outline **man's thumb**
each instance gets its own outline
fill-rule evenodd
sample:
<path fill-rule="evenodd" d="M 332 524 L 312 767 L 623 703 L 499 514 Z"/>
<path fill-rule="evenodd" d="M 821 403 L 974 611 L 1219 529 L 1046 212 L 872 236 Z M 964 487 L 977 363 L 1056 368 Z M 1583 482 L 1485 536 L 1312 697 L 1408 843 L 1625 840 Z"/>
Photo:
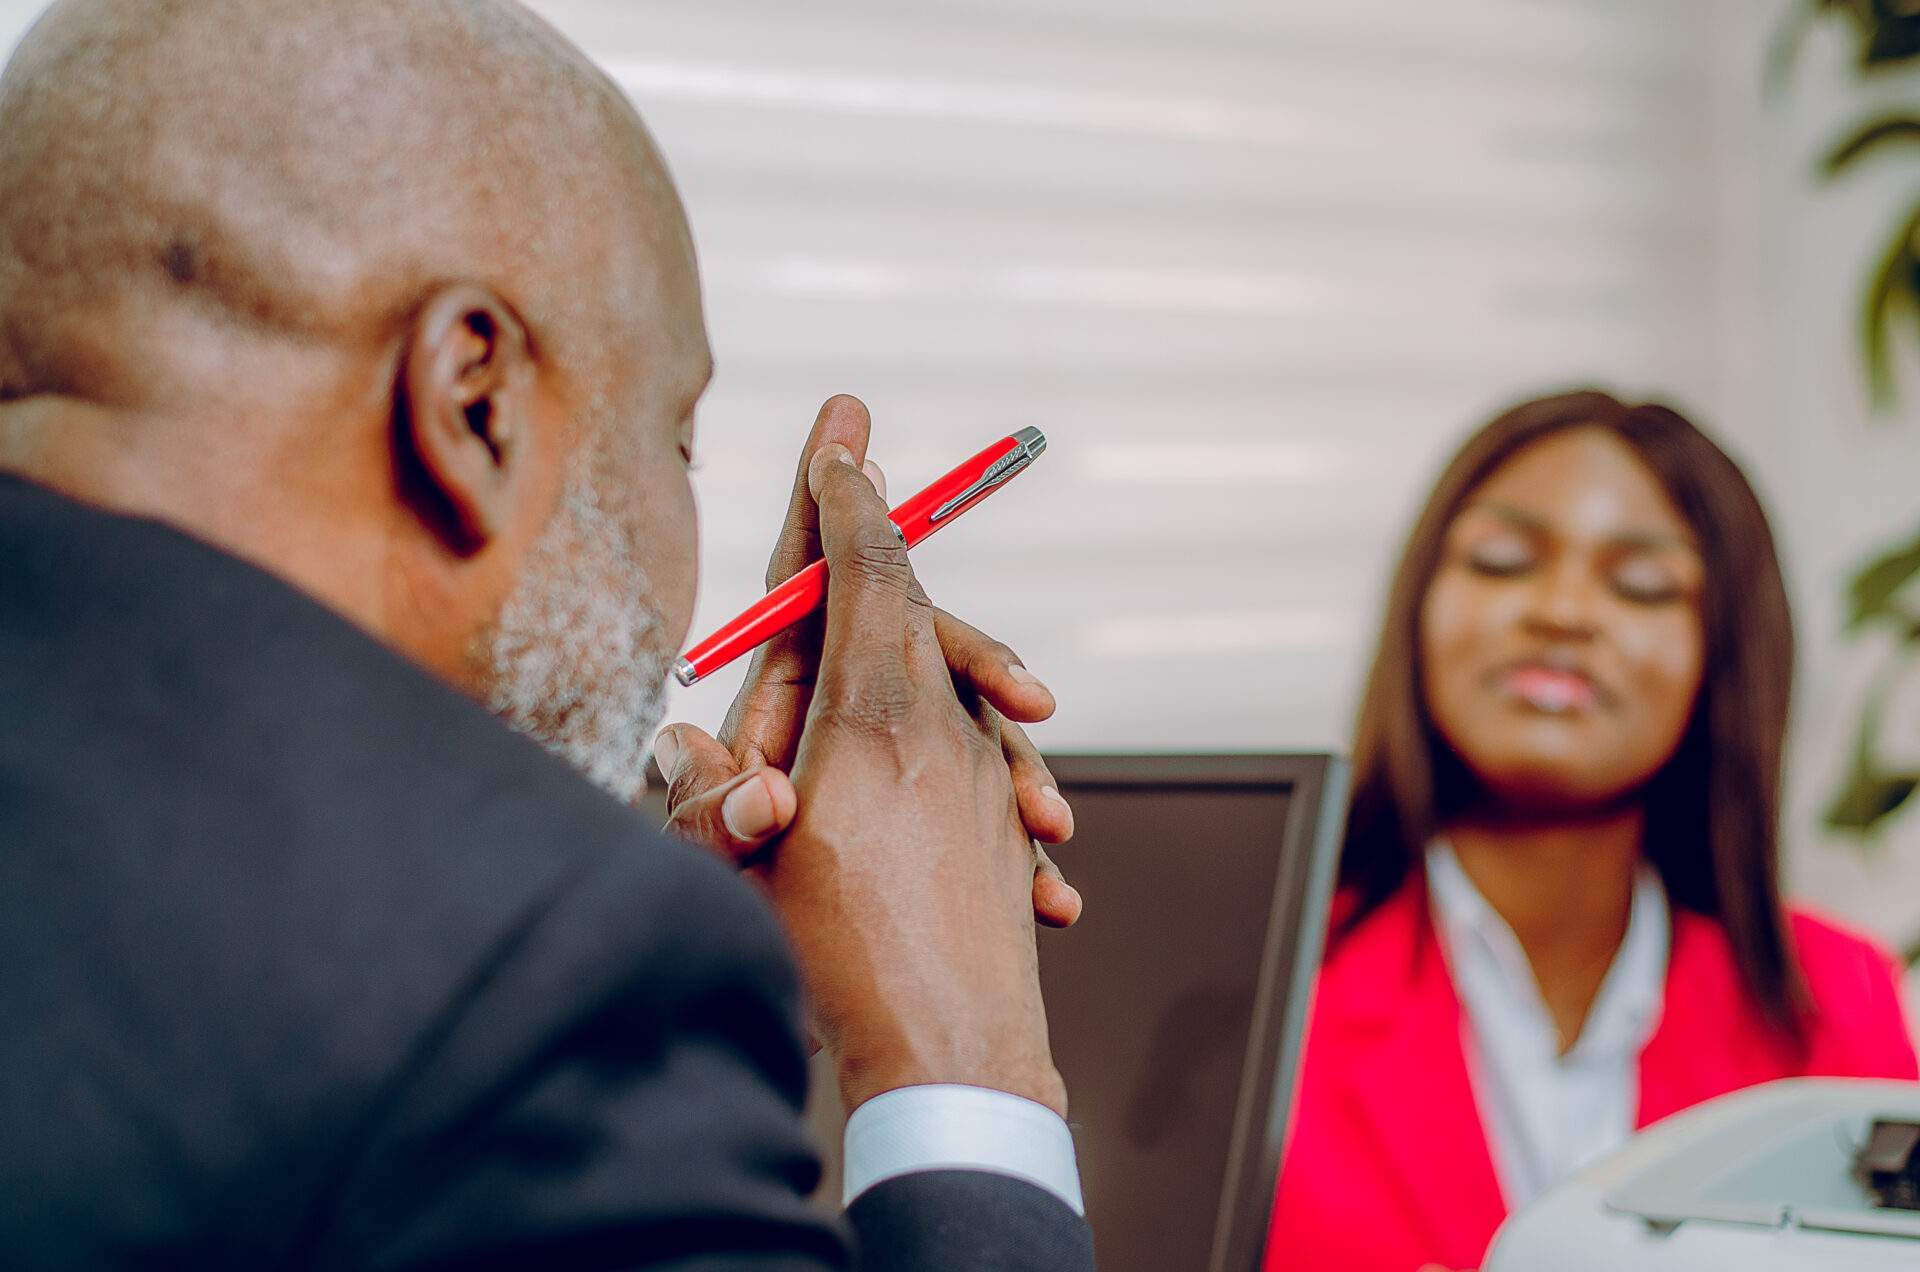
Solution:
<path fill-rule="evenodd" d="M 668 786 L 668 831 L 737 863 L 786 829 L 793 819 L 798 800 L 786 773 L 762 766 L 743 773 L 725 747 L 694 725 L 675 724 L 662 731 L 654 752 Z"/>

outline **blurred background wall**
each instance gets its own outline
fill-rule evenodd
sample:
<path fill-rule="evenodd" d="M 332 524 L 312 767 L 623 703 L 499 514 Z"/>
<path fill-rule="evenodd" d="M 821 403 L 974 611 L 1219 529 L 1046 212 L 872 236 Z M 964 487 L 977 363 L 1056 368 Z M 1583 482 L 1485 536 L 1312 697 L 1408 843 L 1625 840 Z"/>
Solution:
<path fill-rule="evenodd" d="M 535 0 L 631 94 L 661 142 L 687 202 L 703 265 L 717 375 L 700 417 L 703 586 L 696 635 L 755 598 L 800 441 L 825 396 L 852 391 L 874 408 L 875 454 L 900 496 L 1015 426 L 1039 425 L 1054 445 L 1036 469 L 915 555 L 932 596 L 1013 645 L 1060 696 L 1060 718 L 1035 732 L 1052 749 L 1342 749 L 1394 553 L 1435 469 L 1465 432 L 1514 399 L 1581 383 L 1672 401 L 1713 431 L 1745 462 L 1776 518 L 1803 640 L 1787 835 L 1794 888 L 1903 944 L 1920 935 L 1920 821 L 1900 818 L 1872 845 L 1826 832 L 1820 817 L 1845 764 L 1870 652 L 1839 637 L 1845 579 L 1866 554 L 1920 525 L 1920 372 L 1904 413 L 1875 417 L 1860 382 L 1853 319 L 1857 291 L 1912 181 L 1894 164 L 1844 188 L 1816 188 L 1812 163 L 1856 105 L 1839 43 L 1816 35 L 1784 91 L 1761 93 L 1762 66 L 1786 0 Z M 674 717 L 716 726 L 739 670 L 677 698 Z M 0 38 L 10 48 L 40 0 L 0 0 Z M 1920 761 L 1920 696 L 1895 742 Z"/>
<path fill-rule="evenodd" d="M 702 630 L 756 595 L 800 435 L 824 396 L 854 391 L 875 410 L 875 455 L 904 494 L 1011 427 L 1040 425 L 1054 446 L 1033 472 L 917 555 L 929 592 L 1014 645 L 1059 694 L 1064 709 L 1042 736 L 1051 747 L 1338 747 L 1344 739 L 1387 562 L 1426 476 L 1463 427 L 1521 390 L 1594 378 L 1711 404 L 1721 395 L 1704 26 L 1689 5 L 1514 2 L 1330 4 L 1149 0 L 695 0 L 678 4 L 547 0 L 540 7 L 601 57 L 656 129 L 685 195 L 704 262 L 718 374 L 703 413 L 701 493 L 707 517 Z M 698 722 L 717 721 L 737 676 L 684 696 L 679 709 Z"/>

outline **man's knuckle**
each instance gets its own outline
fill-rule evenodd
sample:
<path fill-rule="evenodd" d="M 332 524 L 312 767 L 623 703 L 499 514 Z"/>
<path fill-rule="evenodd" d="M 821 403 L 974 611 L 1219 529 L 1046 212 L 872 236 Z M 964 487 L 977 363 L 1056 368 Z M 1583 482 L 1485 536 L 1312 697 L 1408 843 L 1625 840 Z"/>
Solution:
<path fill-rule="evenodd" d="M 916 713 L 918 696 L 910 681 L 897 677 L 875 677 L 847 687 L 819 706 L 820 723 L 828 729 L 871 739 L 899 741 Z"/>
<path fill-rule="evenodd" d="M 849 550 L 853 555 L 881 560 L 895 567 L 904 565 L 906 558 L 905 551 L 890 522 L 876 519 L 864 519 L 851 529 L 846 540 Z"/>
<path fill-rule="evenodd" d="M 997 774 L 1011 774 L 996 732 L 983 726 L 956 702 L 948 730 L 956 739 L 961 752 L 971 764 Z"/>
<path fill-rule="evenodd" d="M 850 571 L 855 578 L 870 585 L 902 590 L 907 586 L 911 577 L 906 564 L 905 553 L 896 542 L 881 542 L 876 539 L 862 538 L 849 545 L 841 564 L 841 569 Z"/>
<path fill-rule="evenodd" d="M 702 775 L 696 765 L 684 762 L 678 765 L 668 784 L 668 805 L 678 814 L 688 802 L 699 795 L 704 784 L 701 780 Z"/>
<path fill-rule="evenodd" d="M 917 608 L 909 607 L 905 614 L 904 623 L 905 634 L 910 644 L 914 644 L 934 638 L 934 625 L 926 614 Z"/>
<path fill-rule="evenodd" d="M 989 638 L 983 638 L 973 654 L 971 663 L 976 672 L 983 674 L 1000 670 L 1015 660 L 1012 650 L 1002 642 Z"/>

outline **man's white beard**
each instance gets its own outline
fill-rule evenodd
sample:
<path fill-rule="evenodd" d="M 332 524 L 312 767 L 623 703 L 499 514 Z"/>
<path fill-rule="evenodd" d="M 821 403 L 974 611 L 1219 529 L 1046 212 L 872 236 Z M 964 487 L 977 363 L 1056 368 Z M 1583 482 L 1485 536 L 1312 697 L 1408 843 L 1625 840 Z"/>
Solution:
<path fill-rule="evenodd" d="M 648 577 L 635 558 L 633 535 L 602 505 L 592 459 L 583 456 L 574 466 L 554 516 L 536 544 L 529 567 L 477 649 L 490 686 L 488 706 L 512 726 L 532 736 L 619 800 L 633 804 L 646 789 L 645 769 L 656 730 L 664 714 L 667 672 L 674 652 L 663 644 L 664 621 L 653 601 Z"/>

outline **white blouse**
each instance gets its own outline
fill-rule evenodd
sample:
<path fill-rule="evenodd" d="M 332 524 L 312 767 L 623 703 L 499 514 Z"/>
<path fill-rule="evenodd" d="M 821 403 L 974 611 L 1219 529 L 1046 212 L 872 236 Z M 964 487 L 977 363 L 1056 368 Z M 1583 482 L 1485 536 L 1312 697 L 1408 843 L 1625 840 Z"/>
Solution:
<path fill-rule="evenodd" d="M 1562 1057 L 1555 1027 L 1524 952 L 1509 926 L 1476 889 L 1447 844 L 1436 841 L 1426 853 L 1428 887 L 1443 949 L 1462 1007 L 1462 1041 L 1469 1077 L 1507 1207 L 1516 1211 L 1625 1141 L 1634 1129 L 1638 1103 L 1638 1055 L 1660 1022 L 1670 941 L 1668 904 L 1657 873 L 1643 863 L 1637 873 L 1628 928 L 1574 1045 Z"/>

